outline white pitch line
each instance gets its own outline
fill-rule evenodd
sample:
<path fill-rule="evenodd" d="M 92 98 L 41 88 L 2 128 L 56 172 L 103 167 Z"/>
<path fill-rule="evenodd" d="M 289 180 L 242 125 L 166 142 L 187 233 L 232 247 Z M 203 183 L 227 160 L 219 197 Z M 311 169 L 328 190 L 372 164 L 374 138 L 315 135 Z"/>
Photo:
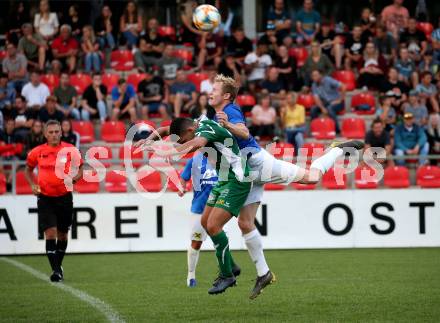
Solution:
<path fill-rule="evenodd" d="M 33 268 L 18 261 L 8 258 L 0 257 L 0 261 L 1 260 L 29 273 L 30 274 L 39 279 L 49 283 L 51 286 L 56 287 L 71 294 L 76 297 L 90 305 L 96 309 L 104 315 L 109 322 L 116 323 L 125 323 L 125 321 L 120 317 L 118 313 L 114 310 L 107 304 L 101 300 L 86 293 L 78 289 L 72 287 L 63 283 L 54 283 L 50 282 L 49 277 L 41 272 Z"/>

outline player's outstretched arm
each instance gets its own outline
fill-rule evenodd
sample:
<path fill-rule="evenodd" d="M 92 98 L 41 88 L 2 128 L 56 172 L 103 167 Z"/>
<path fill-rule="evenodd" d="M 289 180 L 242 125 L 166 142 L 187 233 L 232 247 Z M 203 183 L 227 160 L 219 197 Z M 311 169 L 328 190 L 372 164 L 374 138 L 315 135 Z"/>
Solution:
<path fill-rule="evenodd" d="M 170 127 L 168 126 L 164 126 L 166 127 L 160 127 L 154 131 L 152 131 L 150 135 L 145 139 L 142 139 L 137 142 L 132 146 L 135 148 L 136 148 L 140 147 L 144 145 L 148 145 L 152 143 L 154 141 L 159 139 L 164 136 L 168 136 L 170 131 Z"/>

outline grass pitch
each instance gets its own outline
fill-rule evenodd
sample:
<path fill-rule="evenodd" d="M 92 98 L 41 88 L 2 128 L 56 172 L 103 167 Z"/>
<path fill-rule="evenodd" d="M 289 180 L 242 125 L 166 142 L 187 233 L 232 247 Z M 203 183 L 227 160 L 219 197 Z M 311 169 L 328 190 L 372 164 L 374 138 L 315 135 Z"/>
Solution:
<path fill-rule="evenodd" d="M 248 299 L 249 292 L 254 283 L 255 270 L 246 251 L 233 251 L 233 255 L 242 268 L 237 287 L 228 289 L 223 295 L 209 296 L 207 290 L 216 274 L 216 262 L 213 252 L 205 252 L 201 254 L 197 275 L 198 287 L 193 289 L 186 288 L 186 253 L 142 253 L 86 255 L 67 255 L 64 262 L 65 283 L 98 298 L 112 307 L 127 322 L 385 322 L 440 322 L 440 248 L 414 249 L 370 249 L 266 251 L 267 261 L 279 280 L 267 288 L 254 302 Z M 7 263 L 0 261 L 0 322 L 106 322 L 105 317 L 93 307 L 64 291 L 54 287 Z M 49 266 L 45 256 L 11 257 L 48 275 Z"/>

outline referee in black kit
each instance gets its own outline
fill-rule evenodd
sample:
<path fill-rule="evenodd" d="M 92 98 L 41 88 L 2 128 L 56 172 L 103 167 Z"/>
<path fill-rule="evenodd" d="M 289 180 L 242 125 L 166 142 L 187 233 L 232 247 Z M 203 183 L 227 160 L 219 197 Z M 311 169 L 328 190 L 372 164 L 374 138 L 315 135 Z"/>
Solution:
<path fill-rule="evenodd" d="M 44 232 L 46 243 L 46 252 L 52 271 L 50 278 L 51 282 L 61 282 L 64 278 L 62 264 L 67 246 L 68 234 L 69 229 L 72 223 L 73 213 L 72 184 L 79 180 L 82 176 L 83 162 L 79 150 L 69 143 L 61 142 L 61 126 L 59 122 L 54 120 L 49 120 L 44 127 L 44 133 L 47 143 L 37 146 L 28 153 L 25 174 L 27 180 L 31 186 L 33 193 L 38 197 L 38 218 L 39 226 Z M 32 174 L 35 167 L 38 167 L 38 176 L 37 183 L 35 183 Z M 69 174 L 74 174 L 73 177 Z"/>

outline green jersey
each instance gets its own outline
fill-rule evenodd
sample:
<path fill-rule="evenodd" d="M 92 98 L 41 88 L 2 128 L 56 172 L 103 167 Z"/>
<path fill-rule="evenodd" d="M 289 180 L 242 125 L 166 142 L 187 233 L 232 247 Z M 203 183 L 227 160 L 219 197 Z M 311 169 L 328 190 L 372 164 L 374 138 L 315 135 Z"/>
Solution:
<path fill-rule="evenodd" d="M 213 120 L 205 119 L 199 121 L 198 127 L 195 132 L 196 136 L 202 137 L 208 140 L 206 147 L 213 148 L 212 153 L 210 150 L 206 150 L 209 159 L 215 167 L 218 174 L 219 181 L 226 181 L 235 180 L 242 181 L 249 173 L 248 167 L 246 161 L 242 159 L 239 147 L 233 135 L 229 131 Z"/>

